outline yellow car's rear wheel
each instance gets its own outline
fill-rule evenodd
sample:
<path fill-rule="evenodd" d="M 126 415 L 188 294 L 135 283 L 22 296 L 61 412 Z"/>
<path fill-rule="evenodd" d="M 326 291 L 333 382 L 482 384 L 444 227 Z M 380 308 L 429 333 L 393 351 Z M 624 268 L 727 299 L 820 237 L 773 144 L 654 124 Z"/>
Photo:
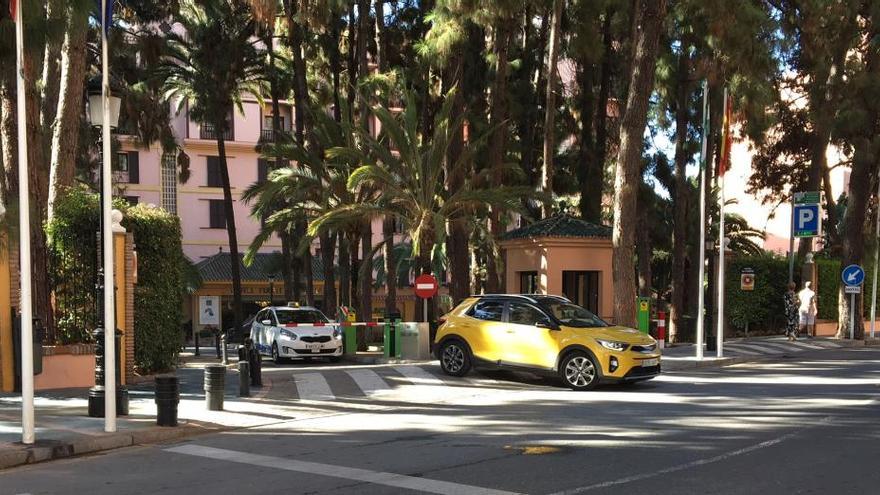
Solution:
<path fill-rule="evenodd" d="M 455 339 L 444 342 L 439 353 L 441 368 L 444 373 L 448 375 L 461 377 L 468 373 L 472 365 L 471 360 L 470 351 L 466 345 L 460 340 Z"/>
<path fill-rule="evenodd" d="M 561 378 L 565 385 L 574 390 L 590 390 L 596 387 L 599 381 L 599 374 L 598 367 L 593 358 L 585 352 L 579 351 L 573 351 L 563 359 L 559 368 L 559 373 Z"/>

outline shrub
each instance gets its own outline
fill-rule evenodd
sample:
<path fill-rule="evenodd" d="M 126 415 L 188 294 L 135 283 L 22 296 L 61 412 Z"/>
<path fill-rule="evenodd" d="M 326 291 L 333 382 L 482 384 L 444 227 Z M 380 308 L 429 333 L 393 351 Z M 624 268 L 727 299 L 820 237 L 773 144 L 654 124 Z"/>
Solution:
<path fill-rule="evenodd" d="M 183 259 L 179 219 L 161 209 L 144 205 L 138 205 L 127 209 L 123 222 L 127 230 L 133 233 L 138 257 L 138 282 L 135 288 L 135 364 L 141 372 L 163 371 L 173 367 L 180 344 L 180 325 L 184 292 Z"/>
<path fill-rule="evenodd" d="M 841 268 L 840 261 L 835 259 L 815 259 L 818 274 L 817 303 L 817 317 L 820 319 L 837 320 L 838 316 L 838 293 L 840 284 Z"/>
<path fill-rule="evenodd" d="M 748 325 L 750 332 L 776 332 L 784 326 L 784 294 L 787 290 L 788 274 L 788 264 L 786 259 L 770 255 L 739 257 L 728 262 L 725 275 L 726 285 L 725 289 L 726 295 L 725 311 L 729 322 L 734 328 L 742 330 Z M 755 282 L 753 291 L 742 291 L 740 282 L 743 268 L 750 268 L 754 270 Z"/>

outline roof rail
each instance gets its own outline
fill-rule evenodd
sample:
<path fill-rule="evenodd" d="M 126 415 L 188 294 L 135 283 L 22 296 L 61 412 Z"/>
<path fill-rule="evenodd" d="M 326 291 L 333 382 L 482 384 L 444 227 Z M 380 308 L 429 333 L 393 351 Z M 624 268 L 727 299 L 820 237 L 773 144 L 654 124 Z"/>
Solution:
<path fill-rule="evenodd" d="M 508 298 L 519 298 L 527 300 L 531 302 L 535 302 L 535 301 L 532 295 L 524 294 L 477 294 L 468 297 L 474 297 L 483 298 L 487 297 Z M 535 295 L 540 295 L 539 293 Z"/>

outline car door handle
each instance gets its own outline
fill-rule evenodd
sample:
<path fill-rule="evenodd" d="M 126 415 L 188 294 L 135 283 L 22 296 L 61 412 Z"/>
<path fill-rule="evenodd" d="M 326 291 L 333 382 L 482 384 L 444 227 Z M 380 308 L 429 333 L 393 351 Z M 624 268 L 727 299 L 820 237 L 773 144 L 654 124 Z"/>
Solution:
<path fill-rule="evenodd" d="M 515 331 L 513 330 L 507 330 L 506 333 L 511 334 L 515 333 Z"/>

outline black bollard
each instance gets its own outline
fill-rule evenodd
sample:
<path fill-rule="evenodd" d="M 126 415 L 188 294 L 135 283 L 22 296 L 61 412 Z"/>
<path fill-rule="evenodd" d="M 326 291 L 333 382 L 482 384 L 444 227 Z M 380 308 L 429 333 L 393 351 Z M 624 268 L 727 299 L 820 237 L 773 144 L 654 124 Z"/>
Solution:
<path fill-rule="evenodd" d="M 238 365 L 239 369 L 239 397 L 250 397 L 250 382 L 249 363 L 246 361 L 239 361 Z"/>
<path fill-rule="evenodd" d="M 157 426 L 177 427 L 178 423 L 178 414 L 179 392 L 178 380 L 176 376 L 157 376 L 155 379 L 155 401 L 157 405 Z"/>
<path fill-rule="evenodd" d="M 217 411 L 223 410 L 223 406 L 225 390 L 225 381 L 226 367 L 221 365 L 209 365 L 205 367 L 204 384 L 204 388 L 206 395 L 206 401 L 208 410 Z"/>
<path fill-rule="evenodd" d="M 239 362 L 247 362 L 248 360 L 248 353 L 247 348 L 243 345 L 239 345 L 237 349 L 237 353 Z"/>
<path fill-rule="evenodd" d="M 226 334 L 224 333 L 220 338 L 221 347 L 222 353 L 222 362 L 223 366 L 228 364 L 228 360 L 226 340 Z"/>
<path fill-rule="evenodd" d="M 251 385 L 255 387 L 262 387 L 261 366 L 261 357 L 259 353 L 256 349 L 251 349 L 250 354 Z"/>

